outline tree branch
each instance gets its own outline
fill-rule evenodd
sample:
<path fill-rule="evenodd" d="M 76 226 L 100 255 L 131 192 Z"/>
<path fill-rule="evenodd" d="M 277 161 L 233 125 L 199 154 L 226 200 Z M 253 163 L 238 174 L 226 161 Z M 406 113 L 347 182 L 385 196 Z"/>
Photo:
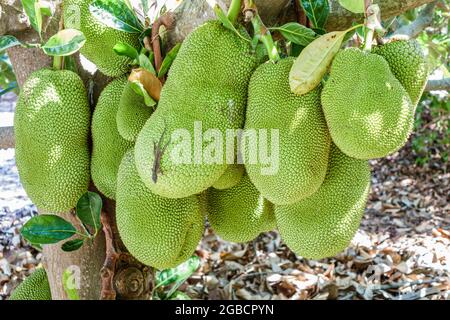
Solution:
<path fill-rule="evenodd" d="M 427 27 L 432 23 L 433 18 L 434 10 L 437 4 L 437 1 L 435 1 L 425 6 L 425 7 L 420 13 L 416 20 L 415 20 L 410 24 L 402 27 L 395 31 L 392 37 L 400 36 L 404 36 L 408 38 L 414 38 Z"/>
<path fill-rule="evenodd" d="M 433 91 L 444 90 L 449 91 L 450 89 L 450 78 L 442 78 L 444 79 L 433 80 L 429 80 L 426 86 L 425 91 Z"/>
<path fill-rule="evenodd" d="M 116 296 L 116 292 L 114 288 L 114 277 L 116 269 L 116 264 L 119 257 L 119 253 L 116 250 L 114 243 L 114 235 L 112 229 L 112 222 L 110 218 L 108 213 L 102 210 L 101 215 L 101 220 L 103 227 L 103 231 L 105 235 L 106 247 L 106 256 L 104 264 L 101 271 L 102 286 L 100 300 L 115 300 Z"/>
<path fill-rule="evenodd" d="M 364 14 L 355 14 L 341 7 L 338 0 L 332 0 L 330 3 L 330 15 L 326 27 L 327 31 L 339 30 L 343 30 L 351 26 L 353 22 L 362 22 L 364 19 Z M 404 0 L 400 1 L 394 0 L 376 0 L 373 2 L 379 4 L 381 11 L 382 19 L 384 20 L 401 14 L 409 10 L 434 1 L 435 0 Z"/>

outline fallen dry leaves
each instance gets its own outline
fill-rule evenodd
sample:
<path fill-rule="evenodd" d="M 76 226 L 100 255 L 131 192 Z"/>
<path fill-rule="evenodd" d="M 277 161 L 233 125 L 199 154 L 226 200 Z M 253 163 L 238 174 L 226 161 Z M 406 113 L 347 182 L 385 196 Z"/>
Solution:
<path fill-rule="evenodd" d="M 394 299 L 399 300 L 422 299 L 450 299 L 450 235 L 449 174 L 446 166 L 416 167 L 410 157 L 410 147 L 405 147 L 401 152 L 382 160 L 370 162 L 373 168 L 372 191 L 362 223 L 350 246 L 335 257 L 316 261 L 299 258 L 284 245 L 276 231 L 264 234 L 251 243 L 237 244 L 221 241 L 208 227 L 197 251 L 202 260 L 202 265 L 183 288 L 193 299 L 238 299 L 249 300 L 290 299 L 294 300 L 313 299 Z M 33 208 L 7 210 L 0 207 L 0 300 L 8 297 L 11 289 L 32 272 L 41 259 L 41 255 L 21 240 L 18 234 L 20 228 L 32 214 Z"/>

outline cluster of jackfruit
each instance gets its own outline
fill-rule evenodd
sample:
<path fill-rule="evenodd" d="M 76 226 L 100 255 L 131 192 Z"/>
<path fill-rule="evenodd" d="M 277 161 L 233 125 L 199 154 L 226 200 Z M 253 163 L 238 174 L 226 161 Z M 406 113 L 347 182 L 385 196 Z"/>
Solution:
<path fill-rule="evenodd" d="M 119 76 L 106 86 L 100 97 L 92 117 L 92 153 L 90 158 L 88 143 L 90 113 L 83 84 L 76 74 L 68 71 L 41 70 L 32 75 L 23 88 L 16 113 L 17 162 L 25 189 L 36 204 L 46 209 L 59 211 L 70 209 L 87 189 L 90 176 L 99 191 L 116 202 L 117 226 L 123 242 L 131 254 L 145 264 L 162 269 L 176 266 L 192 255 L 202 236 L 206 217 L 214 231 L 225 240 L 240 242 L 252 241 L 261 233 L 278 228 L 283 239 L 294 252 L 308 258 L 320 258 L 336 254 L 347 246 L 359 225 L 370 188 L 370 172 L 367 160 L 384 156 L 397 150 L 404 144 L 411 130 L 415 108 L 425 85 L 427 74 L 425 59 L 416 43 L 404 41 L 392 42 L 367 53 L 355 48 L 340 51 L 334 60 L 327 82 L 301 97 L 292 93 L 289 84 L 289 73 L 293 64 L 292 57 L 259 65 L 243 30 L 240 37 L 217 21 L 210 21 L 199 27 L 186 38 L 170 70 L 155 113 L 133 89 L 126 76 L 127 61 L 103 55 L 103 62 L 96 62 L 105 73 Z M 213 150 L 204 138 L 199 147 L 196 134 L 205 135 L 214 128 L 225 138 L 229 130 L 276 130 L 279 134 L 279 161 L 276 172 L 267 173 L 265 161 L 248 162 L 253 145 L 249 140 L 233 138 L 236 144 L 232 149 L 242 151 L 230 164 L 227 145 Z M 98 29 L 94 37 L 104 36 L 109 45 L 121 38 L 120 33 Z M 82 5 L 82 25 L 93 23 L 86 10 L 86 1 L 65 1 Z M 87 47 L 86 55 L 99 50 Z M 243 157 L 245 165 L 235 161 Z M 190 143 L 180 144 L 185 138 Z"/>

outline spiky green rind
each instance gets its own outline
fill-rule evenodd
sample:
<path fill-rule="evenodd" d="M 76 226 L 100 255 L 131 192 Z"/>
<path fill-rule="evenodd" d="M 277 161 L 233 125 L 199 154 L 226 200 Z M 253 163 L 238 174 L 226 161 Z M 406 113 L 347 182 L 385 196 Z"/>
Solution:
<path fill-rule="evenodd" d="M 196 195 L 182 199 L 170 199 L 161 197 L 152 193 L 141 180 L 136 169 L 133 151 L 129 150 L 125 155 L 119 169 L 117 187 L 117 197 L 116 216 L 118 229 L 122 240 L 130 253 L 144 264 L 160 269 L 172 268 L 187 260 L 194 252 L 202 236 L 204 228 L 204 216 L 201 209 L 199 200 Z"/>
<path fill-rule="evenodd" d="M 21 181 L 27 193 L 36 206 L 45 211 L 54 212 L 60 212 L 69 210 L 74 207 L 79 199 L 87 190 L 90 179 L 89 169 L 90 159 L 88 144 L 88 136 L 91 116 L 84 84 L 77 74 L 70 71 L 54 71 L 47 69 L 42 69 L 33 73 L 26 81 L 22 88 L 16 109 L 14 124 L 16 144 L 16 159 Z"/>
<path fill-rule="evenodd" d="M 243 128 L 249 79 L 256 65 L 256 58 L 252 55 L 249 43 L 240 38 L 233 32 L 225 28 L 217 20 L 204 24 L 191 33 L 183 43 L 169 73 L 168 80 L 163 88 L 157 110 L 146 123 L 136 142 L 135 154 L 138 171 L 144 182 L 154 193 L 171 198 L 181 198 L 200 193 L 208 188 L 220 178 L 227 168 L 225 142 L 216 154 L 211 149 L 217 139 L 225 139 L 227 129 Z M 162 172 L 154 183 L 154 171 L 155 157 L 154 146 L 160 139 L 165 131 L 164 144 L 170 143 L 161 158 L 160 167 Z M 203 154 L 194 156 L 195 142 L 199 135 L 194 132 L 195 121 L 201 124 L 200 134 L 205 134 L 210 129 L 215 129 L 219 136 L 212 136 L 210 141 L 199 142 Z M 180 164 L 179 149 L 182 139 L 173 133 L 180 133 L 180 129 L 185 130 L 188 149 L 187 156 L 191 163 Z"/>
<path fill-rule="evenodd" d="M 123 91 L 127 83 L 126 77 L 121 77 L 113 81 L 105 87 L 100 96 L 92 120 L 92 138 L 93 144 L 91 168 L 92 180 L 99 191 L 109 198 L 115 199 L 116 193 L 117 174 L 120 163 L 126 151 L 133 147 L 133 143 L 122 138 L 119 133 L 117 128 L 116 117 L 120 99 Z"/>
<path fill-rule="evenodd" d="M 233 165 L 229 165 L 227 169 L 223 175 L 211 186 L 216 189 L 222 190 L 234 187 L 235 186 L 239 183 L 243 175 L 244 175 L 245 169 L 243 165 L 235 164 L 231 164 Z"/>
<path fill-rule="evenodd" d="M 391 70 L 395 76 L 400 82 L 409 94 L 415 109 L 419 101 L 426 85 L 429 72 L 428 64 L 425 56 L 419 44 L 416 40 L 411 40 L 407 41 L 403 40 L 398 40 L 373 48 L 372 52 L 381 56 L 388 62 Z"/>
<path fill-rule="evenodd" d="M 47 276 L 46 272 L 44 268 L 38 268 L 17 287 L 12 293 L 9 300 L 52 300 L 49 282 Z"/>
<path fill-rule="evenodd" d="M 278 229 L 283 240 L 291 250 L 300 256 L 312 259 L 319 259 L 333 256 L 346 248 L 357 230 L 364 211 L 370 187 L 370 169 L 367 161 L 351 158 L 342 153 L 336 146 L 332 145 L 329 168 L 324 182 L 318 191 L 313 195 L 293 205 L 281 206 L 274 206 Z"/>
<path fill-rule="evenodd" d="M 130 68 L 131 59 L 127 57 L 117 55 L 112 48 L 119 42 L 123 42 L 128 44 L 135 48 L 139 48 L 139 33 L 129 33 L 111 28 L 98 21 L 91 14 L 89 10 L 89 6 L 94 0 L 64 0 L 63 7 L 65 28 L 70 29 L 76 29 L 82 31 L 87 41 L 80 51 L 86 58 L 95 64 L 102 73 L 110 77 L 118 77 L 127 72 Z"/>
<path fill-rule="evenodd" d="M 351 48 L 340 51 L 336 56 L 332 65 L 329 78 L 322 93 L 322 101 L 325 117 L 334 143 L 347 155 L 359 159 L 372 159 L 384 157 L 400 149 L 406 142 L 413 127 L 414 109 L 410 97 L 402 85 L 392 73 L 388 64 L 384 58 L 378 55 L 364 52 L 356 48 Z"/>
<path fill-rule="evenodd" d="M 130 83 L 127 83 L 123 92 L 119 105 L 116 118 L 118 131 L 123 138 L 129 141 L 134 142 L 148 119 L 153 112 L 153 107 L 149 107 L 145 105 L 144 98 L 136 93 L 132 88 Z"/>
<path fill-rule="evenodd" d="M 282 59 L 278 64 L 268 63 L 261 65 L 252 76 L 249 88 L 249 98 L 245 128 L 249 138 L 243 138 L 242 143 L 242 149 L 245 156 L 245 166 L 252 182 L 265 198 L 275 204 L 287 204 L 294 203 L 309 196 L 317 191 L 324 179 L 327 167 L 331 140 L 320 104 L 320 87 L 305 95 L 299 96 L 292 93 L 289 86 L 289 73 L 293 63 L 293 58 Z M 259 145 L 257 150 L 249 151 L 260 141 L 266 142 L 262 139 L 252 143 L 251 136 L 252 131 L 260 138 L 265 131 L 268 137 L 267 148 L 269 155 L 273 157 L 274 163 L 274 172 L 263 172 L 272 165 L 260 158 L 252 164 L 251 155 L 259 155 L 264 145 Z M 278 142 L 270 139 L 273 131 L 279 132 L 279 149 L 272 147 Z"/>
<path fill-rule="evenodd" d="M 234 187 L 224 190 L 219 190 L 212 188 L 207 191 L 207 205 L 208 219 L 214 231 L 222 238 L 227 241 L 238 242 L 247 242 L 253 240 L 262 232 L 273 230 L 276 225 L 273 210 L 273 205 L 267 200 L 262 197 L 259 192 L 251 182 L 248 176 L 245 173 L 239 183 Z"/>

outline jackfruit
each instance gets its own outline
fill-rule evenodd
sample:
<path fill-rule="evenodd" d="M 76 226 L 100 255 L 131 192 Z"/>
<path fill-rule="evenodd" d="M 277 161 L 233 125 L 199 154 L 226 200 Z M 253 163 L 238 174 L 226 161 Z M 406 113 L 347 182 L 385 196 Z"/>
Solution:
<path fill-rule="evenodd" d="M 207 207 L 208 219 L 213 230 L 222 238 L 227 241 L 236 242 L 247 242 L 253 240 L 262 232 L 270 231 L 276 227 L 275 218 L 272 204 L 261 196 L 246 174 L 245 173 L 240 182 L 234 187 L 224 190 L 218 190 L 211 187 L 207 192 Z"/>
<path fill-rule="evenodd" d="M 57 71 L 42 69 L 33 73 L 24 84 L 17 104 L 14 122 L 16 143 L 16 159 L 21 181 L 27 193 L 36 206 L 45 211 L 54 212 L 60 212 L 69 210 L 75 207 L 80 197 L 87 191 L 90 179 L 89 167 L 90 163 L 88 140 L 90 121 L 90 110 L 87 99 L 87 94 L 83 83 L 77 74 L 67 70 Z"/>
<path fill-rule="evenodd" d="M 118 77 L 127 72 L 130 68 L 131 59 L 127 57 L 117 55 L 113 50 L 114 46 L 119 42 L 124 42 L 136 48 L 139 48 L 139 33 L 129 33 L 111 28 L 98 21 L 89 11 L 89 6 L 94 0 L 64 0 L 63 6 L 65 27 L 68 28 L 80 30 L 86 38 L 85 44 L 80 51 L 86 58 L 95 64 L 102 73 L 110 77 Z"/>
<path fill-rule="evenodd" d="M 408 94 L 401 84 L 392 73 L 386 60 L 378 55 L 364 52 L 356 48 L 350 48 L 341 51 L 337 54 L 332 64 L 329 78 L 322 93 L 322 101 L 325 117 L 334 143 L 348 156 L 360 159 L 371 159 L 384 157 L 400 149 L 406 142 L 413 127 L 414 113 L 414 108 Z"/>
<path fill-rule="evenodd" d="M 278 64 L 268 63 L 261 65 L 252 76 L 249 88 L 249 96 L 245 129 L 245 134 L 241 142 L 241 149 L 244 156 L 246 170 L 251 180 L 264 197 L 274 204 L 291 204 L 309 196 L 318 190 L 324 179 L 327 168 L 331 140 L 320 104 L 320 87 L 305 95 L 299 96 L 292 93 L 289 86 L 289 73 L 293 63 L 293 58 L 282 59 Z M 272 137 L 272 148 L 262 145 L 263 132 L 270 136 L 275 129 L 279 134 L 279 142 Z M 273 165 L 260 156 L 263 149 L 272 150 Z M 252 132 L 260 138 L 252 140 Z M 259 151 L 253 148 L 259 144 Z M 252 155 L 259 156 L 252 161 Z M 266 170 L 272 165 L 272 172 Z M 274 148 L 278 143 L 279 149 Z"/>
<path fill-rule="evenodd" d="M 17 287 L 12 293 L 9 300 L 52 300 L 49 282 L 47 276 L 46 272 L 44 268 L 38 268 Z"/>
<path fill-rule="evenodd" d="M 204 228 L 204 216 L 201 211 L 199 199 L 195 195 L 182 199 L 172 199 L 164 198 L 154 194 L 147 188 L 138 175 L 132 149 L 125 154 L 119 169 L 117 187 L 117 193 L 116 216 L 118 229 L 122 240 L 129 252 L 142 263 L 160 269 L 172 268 L 186 260 L 192 255 L 201 239 Z"/>
<path fill-rule="evenodd" d="M 293 205 L 275 206 L 275 212 L 278 229 L 283 240 L 291 250 L 300 256 L 311 259 L 319 259 L 333 256 L 346 248 L 353 237 L 359 226 L 364 210 L 370 188 L 370 169 L 367 161 L 351 158 L 342 153 L 336 146 L 332 144 L 330 162 L 325 181 L 317 192 L 311 196 Z"/>
<path fill-rule="evenodd" d="M 407 41 L 403 40 L 398 40 L 379 46 L 373 48 L 372 52 L 381 56 L 387 61 L 393 74 L 400 82 L 408 93 L 415 108 L 417 106 L 427 82 L 428 74 L 428 65 L 424 54 L 419 44 L 416 40 L 411 40 Z"/>
<path fill-rule="evenodd" d="M 146 106 L 143 97 L 137 94 L 132 88 L 130 82 L 128 82 L 121 96 L 119 106 L 116 117 L 118 133 L 125 139 L 134 142 L 153 111 L 153 107 Z"/>
<path fill-rule="evenodd" d="M 199 27 L 189 35 L 183 43 L 169 72 L 168 79 L 162 90 L 158 108 L 147 122 L 137 138 L 135 152 L 138 171 L 144 182 L 155 194 L 171 198 L 181 198 L 200 193 L 214 184 L 227 169 L 225 143 L 226 129 L 243 128 L 248 84 L 252 72 L 256 66 L 256 57 L 252 55 L 249 43 L 221 25 L 219 21 L 210 21 Z M 155 146 L 161 141 L 159 150 L 165 152 L 155 152 Z M 160 167 L 159 174 L 155 174 L 155 167 Z M 202 140 L 202 134 L 206 135 Z"/>
<path fill-rule="evenodd" d="M 126 151 L 133 147 L 133 143 L 122 138 L 119 133 L 117 128 L 116 117 L 120 99 L 127 82 L 126 76 L 114 80 L 105 87 L 100 96 L 93 115 L 92 124 L 92 145 L 93 143 L 91 169 L 93 182 L 99 191 L 109 198 L 115 199 L 116 193 L 117 172 L 121 161 Z"/>
<path fill-rule="evenodd" d="M 243 175 L 244 175 L 245 169 L 243 165 L 235 164 L 231 164 L 233 165 L 229 165 L 227 169 L 223 175 L 212 185 L 213 188 L 221 190 L 228 189 L 233 187 L 237 185 L 240 181 Z"/>

